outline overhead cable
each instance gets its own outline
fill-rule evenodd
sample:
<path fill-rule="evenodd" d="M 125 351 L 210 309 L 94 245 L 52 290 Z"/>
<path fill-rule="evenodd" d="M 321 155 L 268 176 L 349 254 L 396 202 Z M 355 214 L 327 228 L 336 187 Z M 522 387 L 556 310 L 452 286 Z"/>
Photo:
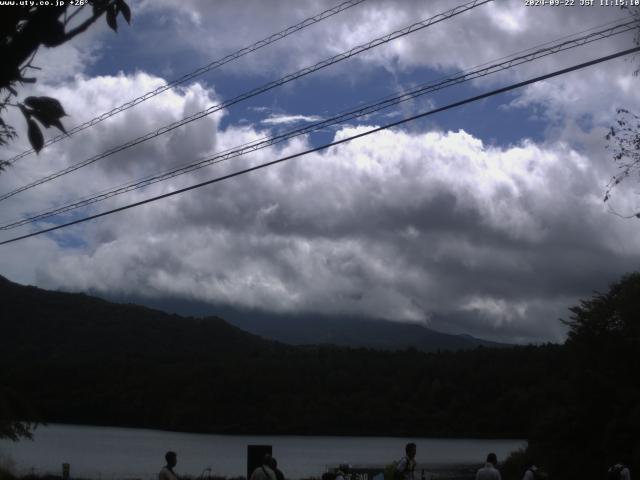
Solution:
<path fill-rule="evenodd" d="M 305 68 L 245 93 L 196 113 L 125 143 L 72 165 L 4 194 L 0 195 L 0 202 L 24 191 L 35 187 L 94 163 L 102 159 L 169 132 L 177 128 L 250 98 L 334 64 L 406 35 L 413 33 L 477 7 L 493 1 L 494 0 L 474 0 L 425 20 L 418 22 L 332 57 Z"/>
<path fill-rule="evenodd" d="M 359 4 L 367 0 L 349 0 L 302 21 L 281 31 L 223 57 L 184 75 L 157 88 L 116 107 L 68 130 L 65 134 L 60 134 L 45 141 L 43 148 L 65 139 L 74 134 L 91 127 L 111 117 L 179 85 L 183 84 L 213 70 L 255 51 L 272 44 L 314 24 Z M 35 152 L 35 149 L 29 149 L 7 160 L 12 163 Z"/>
<path fill-rule="evenodd" d="M 380 131 L 385 130 L 432 115 L 493 96 L 511 91 L 532 84 L 591 66 L 640 51 L 640 46 L 622 51 L 536 77 L 459 101 L 394 122 L 339 140 L 251 167 L 170 192 L 93 215 L 81 218 L 73 221 L 2 241 L 0 245 L 4 245 L 89 221 L 180 194 L 245 174 L 312 153 L 320 151 L 364 137 Z"/>
<path fill-rule="evenodd" d="M 302 127 L 291 130 L 275 136 L 253 141 L 176 168 L 115 187 L 56 208 L 47 210 L 0 226 L 0 230 L 8 230 L 103 201 L 109 198 L 146 187 L 184 174 L 274 145 L 293 138 L 368 115 L 420 96 L 512 68 L 554 54 L 598 41 L 633 30 L 637 24 L 633 21 L 628 21 L 581 37 L 548 46 L 524 55 L 517 56 L 495 64 L 482 64 L 489 66 L 469 70 L 448 78 L 424 84 L 391 97 L 386 98 Z"/>

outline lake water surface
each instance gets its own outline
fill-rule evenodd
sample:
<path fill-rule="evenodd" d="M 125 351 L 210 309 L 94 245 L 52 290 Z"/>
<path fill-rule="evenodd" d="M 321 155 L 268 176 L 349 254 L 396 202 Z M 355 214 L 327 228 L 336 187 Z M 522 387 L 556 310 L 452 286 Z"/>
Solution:
<path fill-rule="evenodd" d="M 525 445 L 525 440 L 494 440 L 370 437 L 290 436 L 253 436 L 197 434 L 138 429 L 50 424 L 38 427 L 32 441 L 12 442 L 0 440 L 0 463 L 13 462 L 18 473 L 61 473 L 61 463 L 71 463 L 71 477 L 98 479 L 155 479 L 159 470 L 164 463 L 164 453 L 169 449 L 178 453 L 177 474 L 198 477 L 206 467 L 211 467 L 213 473 L 229 477 L 246 475 L 246 451 L 249 444 L 273 445 L 273 454 L 287 478 L 296 479 L 314 476 L 318 477 L 330 466 L 346 463 L 353 465 L 384 465 L 402 457 L 405 444 L 413 440 L 417 445 L 419 466 L 427 469 L 445 465 L 459 464 L 480 465 L 488 452 L 494 451 L 501 461 L 511 452 Z"/>

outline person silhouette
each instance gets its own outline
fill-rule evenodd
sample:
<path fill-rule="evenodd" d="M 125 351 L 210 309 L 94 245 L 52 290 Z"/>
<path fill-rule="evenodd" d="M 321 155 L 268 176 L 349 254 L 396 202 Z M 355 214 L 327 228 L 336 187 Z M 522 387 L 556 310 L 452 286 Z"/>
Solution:
<path fill-rule="evenodd" d="M 168 451 L 165 455 L 166 464 L 160 471 L 158 476 L 158 480 L 179 480 L 176 474 L 173 469 L 177 464 L 177 454 L 172 451 Z"/>
<path fill-rule="evenodd" d="M 501 475 L 497 468 L 497 457 L 495 453 L 489 453 L 487 457 L 485 466 L 479 469 L 476 474 L 475 480 L 501 480 Z"/>

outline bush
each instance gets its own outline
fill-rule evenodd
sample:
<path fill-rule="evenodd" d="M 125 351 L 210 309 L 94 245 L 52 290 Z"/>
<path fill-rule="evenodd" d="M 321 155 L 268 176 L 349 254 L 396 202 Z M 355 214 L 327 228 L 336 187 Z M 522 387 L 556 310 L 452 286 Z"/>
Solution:
<path fill-rule="evenodd" d="M 0 480 L 15 480 L 15 463 L 11 457 L 4 455 L 0 455 Z"/>

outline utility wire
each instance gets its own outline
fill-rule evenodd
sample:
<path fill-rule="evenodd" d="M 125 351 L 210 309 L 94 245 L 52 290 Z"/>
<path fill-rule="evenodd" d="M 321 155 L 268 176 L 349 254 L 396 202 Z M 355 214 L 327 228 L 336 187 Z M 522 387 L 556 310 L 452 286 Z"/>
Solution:
<path fill-rule="evenodd" d="M 150 132 L 135 139 L 77 163 L 0 196 L 0 201 L 5 200 L 19 193 L 32 188 L 79 169 L 114 154 L 166 133 L 194 121 L 242 101 L 260 94 L 334 64 L 391 41 L 423 29 L 477 7 L 493 1 L 494 0 L 472 0 L 472 1 L 454 8 L 381 37 L 313 65 L 305 68 L 233 98 L 186 117 L 178 121 L 160 128 L 154 132 Z"/>
<path fill-rule="evenodd" d="M 608 22 L 576 32 L 556 38 L 510 54 L 502 57 L 496 58 L 470 68 L 453 72 L 428 83 L 431 84 L 440 80 L 451 78 L 451 75 L 461 75 L 468 72 L 472 69 L 477 69 L 505 60 L 510 59 L 516 56 L 539 50 L 549 45 L 556 44 L 561 41 L 571 39 L 578 40 L 577 37 L 598 30 L 604 31 L 604 28 L 615 24 L 619 24 L 615 28 L 625 25 L 629 22 L 634 26 L 632 30 L 638 27 L 638 21 L 630 14 Z M 391 94 L 379 99 L 382 100 L 396 96 Z"/>
<path fill-rule="evenodd" d="M 109 215 L 176 195 L 261 169 L 312 153 L 355 140 L 372 134 L 384 130 L 451 109 L 523 87 L 541 81 L 591 66 L 640 51 L 640 46 L 622 51 L 536 77 L 459 101 L 394 122 L 339 140 L 287 156 L 212 179 L 171 192 L 156 196 L 97 214 L 89 216 L 70 222 L 41 230 L 0 242 L 3 245 L 57 230 Z"/>
<path fill-rule="evenodd" d="M 349 0 L 340 4 L 270 36 L 199 68 L 155 89 L 116 107 L 68 130 L 66 134 L 60 134 L 47 140 L 42 147 L 56 143 L 74 134 L 91 127 L 109 118 L 168 90 L 242 57 L 285 38 L 290 35 L 330 17 L 366 1 L 367 0 Z M 12 163 L 35 152 L 35 149 L 28 149 L 8 160 L 8 162 Z"/>
<path fill-rule="evenodd" d="M 635 21 L 628 22 L 537 50 L 531 53 L 514 57 L 499 63 L 476 69 L 445 79 L 428 83 L 400 93 L 393 97 L 388 97 L 362 107 L 336 115 L 327 119 L 271 137 L 257 140 L 217 153 L 212 157 L 203 158 L 189 164 L 97 193 L 51 210 L 47 210 L 0 226 L 0 230 L 9 230 L 96 203 L 118 195 L 143 188 L 150 185 L 249 153 L 290 139 L 302 135 L 316 131 L 360 117 L 371 114 L 417 97 L 505 70 L 551 55 L 608 38 L 635 29 Z M 548 42 L 543 45 L 548 45 L 553 42 Z"/>

